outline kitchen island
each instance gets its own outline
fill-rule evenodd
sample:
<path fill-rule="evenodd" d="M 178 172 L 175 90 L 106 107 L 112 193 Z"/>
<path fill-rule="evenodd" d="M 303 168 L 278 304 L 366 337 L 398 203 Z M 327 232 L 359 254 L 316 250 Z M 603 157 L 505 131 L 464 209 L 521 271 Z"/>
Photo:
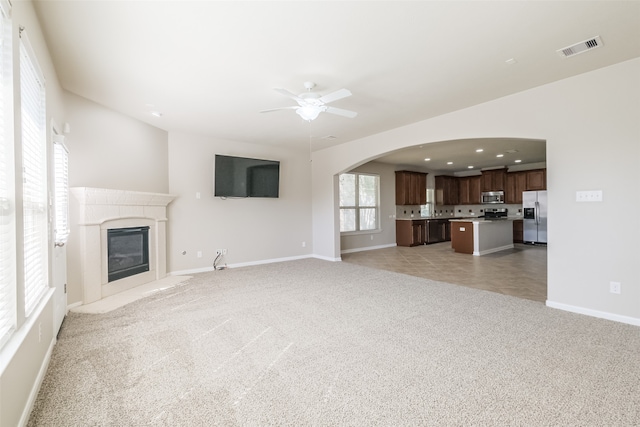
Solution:
<path fill-rule="evenodd" d="M 514 218 L 490 219 L 478 218 L 476 219 L 451 219 L 451 240 L 454 251 L 460 253 L 471 254 L 475 256 L 479 256 L 514 248 L 513 241 L 513 222 Z"/>

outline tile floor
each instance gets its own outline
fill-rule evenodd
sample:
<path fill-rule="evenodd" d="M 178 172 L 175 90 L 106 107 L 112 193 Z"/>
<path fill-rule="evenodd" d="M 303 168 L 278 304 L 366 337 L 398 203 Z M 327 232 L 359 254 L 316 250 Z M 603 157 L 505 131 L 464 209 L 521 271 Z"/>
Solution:
<path fill-rule="evenodd" d="M 482 256 L 477 256 L 455 253 L 451 248 L 451 242 L 444 242 L 435 244 L 412 247 L 396 247 L 342 254 L 342 261 L 406 274 L 500 293 L 545 303 L 547 296 L 547 247 L 517 244 L 514 249 L 506 250 Z"/>

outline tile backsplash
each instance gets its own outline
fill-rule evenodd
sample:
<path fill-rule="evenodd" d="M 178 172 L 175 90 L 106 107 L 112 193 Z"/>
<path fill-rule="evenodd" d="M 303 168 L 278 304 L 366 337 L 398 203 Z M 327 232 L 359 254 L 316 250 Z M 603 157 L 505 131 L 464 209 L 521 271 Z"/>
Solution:
<path fill-rule="evenodd" d="M 406 205 L 404 206 L 396 205 L 396 218 L 402 219 L 411 218 L 421 218 L 421 205 Z"/>
<path fill-rule="evenodd" d="M 502 204 L 500 205 L 438 205 L 434 207 L 433 217 L 438 218 L 469 217 L 476 217 L 484 215 L 484 210 L 487 208 L 499 207 L 508 209 L 508 216 L 512 217 L 522 216 L 522 205 L 516 204 Z M 421 218 L 421 205 L 413 206 L 396 206 L 396 218 Z"/>

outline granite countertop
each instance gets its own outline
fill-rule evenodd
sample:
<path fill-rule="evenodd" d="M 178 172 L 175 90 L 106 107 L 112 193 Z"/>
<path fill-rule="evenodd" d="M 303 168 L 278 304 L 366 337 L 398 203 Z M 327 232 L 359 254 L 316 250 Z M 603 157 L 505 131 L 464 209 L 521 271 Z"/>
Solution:
<path fill-rule="evenodd" d="M 452 219 L 449 221 L 460 222 L 476 222 L 480 223 L 485 222 L 502 222 L 509 221 L 520 220 L 523 218 L 521 217 L 517 217 L 495 218 L 485 218 L 470 217 L 466 218 L 458 218 Z"/>
<path fill-rule="evenodd" d="M 521 220 L 524 218 L 521 216 L 508 216 L 510 217 L 495 219 L 493 218 L 489 219 L 473 216 L 469 217 L 424 217 L 402 218 L 397 218 L 395 219 L 401 221 L 405 220 L 409 221 L 418 220 L 445 220 L 461 222 L 473 222 L 477 221 L 479 222 L 484 221 L 488 222 L 499 221 L 508 221 Z"/>

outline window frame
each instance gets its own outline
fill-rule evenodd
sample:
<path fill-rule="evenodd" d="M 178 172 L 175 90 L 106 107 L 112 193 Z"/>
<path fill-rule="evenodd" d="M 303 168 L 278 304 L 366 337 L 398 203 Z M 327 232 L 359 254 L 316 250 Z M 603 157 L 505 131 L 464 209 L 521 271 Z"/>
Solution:
<path fill-rule="evenodd" d="M 19 56 L 20 60 L 21 134 L 22 166 L 22 200 L 23 236 L 22 240 L 23 254 L 22 286 L 23 298 L 22 304 L 25 318 L 30 318 L 49 289 L 49 248 L 48 173 L 47 154 L 46 83 L 37 59 L 26 33 L 20 27 Z M 28 108 L 37 108 L 29 112 Z"/>
<path fill-rule="evenodd" d="M 8 1 L 0 0 L 0 126 L 0 349 L 10 339 L 17 327 L 17 305 L 16 246 L 15 171 L 14 167 L 15 149 L 14 138 L 13 63 L 11 7 Z"/>
<path fill-rule="evenodd" d="M 381 232 L 380 207 L 381 203 L 380 198 L 380 174 L 361 172 L 347 172 L 339 174 L 338 179 L 344 175 L 354 175 L 355 187 L 355 206 L 348 205 L 342 206 L 339 200 L 339 213 L 343 210 L 355 210 L 355 230 L 344 231 L 340 231 L 341 235 L 375 234 Z M 376 201 L 375 206 L 360 206 L 360 176 L 367 176 L 374 177 L 376 181 Z M 374 209 L 375 213 L 375 228 L 362 230 L 360 222 L 360 217 L 361 209 Z M 342 215 L 339 215 L 339 229 L 342 230 Z"/>
<path fill-rule="evenodd" d="M 68 149 L 64 143 L 65 139 L 63 135 L 54 134 L 53 139 L 53 175 L 54 207 L 53 211 L 54 217 L 54 242 L 56 246 L 64 246 L 67 242 L 70 234 L 69 211 L 69 153 Z"/>

